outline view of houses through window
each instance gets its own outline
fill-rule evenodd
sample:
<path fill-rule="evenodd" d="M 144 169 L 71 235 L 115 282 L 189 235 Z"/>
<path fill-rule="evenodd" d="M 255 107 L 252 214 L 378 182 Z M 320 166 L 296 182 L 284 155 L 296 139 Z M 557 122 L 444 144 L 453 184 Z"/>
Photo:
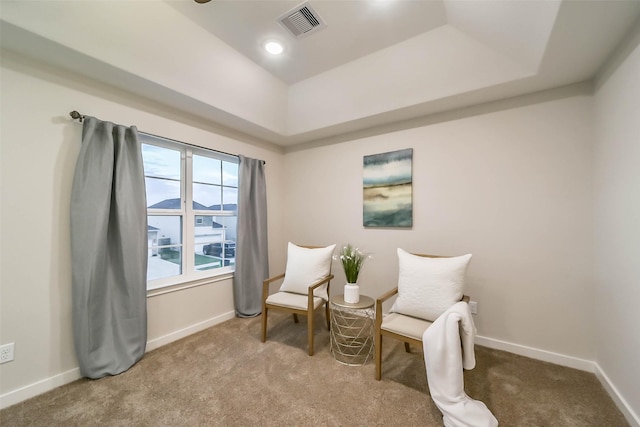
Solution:
<path fill-rule="evenodd" d="M 238 184 L 238 161 L 237 157 L 209 150 L 189 146 L 181 143 L 141 134 L 142 153 L 144 165 L 148 219 L 148 260 L 147 289 L 153 289 L 234 271 L 235 264 Z"/>

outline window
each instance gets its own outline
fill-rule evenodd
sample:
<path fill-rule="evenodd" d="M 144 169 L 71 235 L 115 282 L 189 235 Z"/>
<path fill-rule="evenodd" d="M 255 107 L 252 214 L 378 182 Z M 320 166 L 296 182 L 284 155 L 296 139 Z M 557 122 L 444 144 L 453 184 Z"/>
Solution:
<path fill-rule="evenodd" d="M 235 267 L 238 184 L 238 161 L 236 157 L 213 151 L 189 146 L 181 143 L 141 134 L 146 190 L 148 222 L 148 260 L 147 289 L 154 289 L 233 272 Z"/>

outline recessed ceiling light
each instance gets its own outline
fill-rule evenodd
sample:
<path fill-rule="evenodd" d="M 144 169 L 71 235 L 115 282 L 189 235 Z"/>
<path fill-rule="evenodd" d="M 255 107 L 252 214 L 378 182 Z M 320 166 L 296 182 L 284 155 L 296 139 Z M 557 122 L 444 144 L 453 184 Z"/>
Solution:
<path fill-rule="evenodd" d="M 271 54 L 275 55 L 279 55 L 280 54 L 284 51 L 284 47 L 280 42 L 274 41 L 269 41 L 264 44 L 264 46 L 265 50 Z"/>

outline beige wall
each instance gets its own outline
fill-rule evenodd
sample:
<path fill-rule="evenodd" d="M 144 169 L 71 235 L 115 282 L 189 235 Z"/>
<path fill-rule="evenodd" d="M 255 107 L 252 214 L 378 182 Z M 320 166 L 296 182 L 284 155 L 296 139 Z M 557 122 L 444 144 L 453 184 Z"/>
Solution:
<path fill-rule="evenodd" d="M 640 78 L 640 26 L 638 26 L 616 66 L 609 70 L 610 75 L 606 81 L 601 82 L 595 96 L 596 115 L 595 212 L 595 250 L 596 310 L 597 362 L 603 372 L 635 412 L 635 423 L 640 426 L 640 377 L 637 366 L 640 356 L 640 260 Z"/>
<path fill-rule="evenodd" d="M 176 11 L 168 2 L 152 1 L 116 2 L 70 0 L 45 2 L 4 1 L 0 11 L 3 22 L 3 35 L 9 36 L 3 42 L 30 55 L 64 67 L 70 64 L 82 68 L 83 73 L 103 82 L 114 82 L 114 87 L 125 82 L 132 92 L 145 95 L 151 99 L 172 100 L 183 108 L 221 120 L 233 120 L 246 126 L 258 126 L 268 131 L 284 132 L 286 128 L 287 85 L 213 35 Z M 95 19 L 87 26 L 87 17 L 108 17 L 110 19 Z M 119 22 L 114 32 L 113 22 Z M 140 37 L 146 34 L 154 37 Z"/>
<path fill-rule="evenodd" d="M 596 361 L 612 389 L 631 410 L 640 413 L 638 382 L 633 375 L 640 351 L 636 324 L 640 322 L 634 303 L 638 300 L 638 210 L 638 116 L 640 54 L 636 47 L 598 89 L 596 96 L 574 96 L 499 110 L 479 107 L 468 117 L 346 141 L 341 144 L 282 154 L 268 146 L 246 140 L 229 130 L 201 123 L 180 113 L 86 79 L 3 52 L 0 145 L 1 210 L 0 295 L 0 342 L 16 342 L 16 360 L 0 366 L 0 395 L 7 401 L 69 381 L 77 375 L 70 316 L 69 197 L 82 126 L 69 120 L 68 112 L 74 109 L 122 124 L 136 124 L 143 131 L 267 160 L 270 260 L 272 273 L 283 270 L 286 240 L 307 244 L 354 243 L 374 254 L 361 275 L 362 292 L 375 297 L 395 285 L 397 270 L 395 248 L 447 254 L 473 253 L 467 291 L 480 304 L 476 324 L 486 343 L 506 343 L 579 360 Z M 411 230 L 362 229 L 362 156 L 405 148 L 414 148 L 414 226 Z M 157 346 L 233 314 L 230 280 L 149 298 L 149 340 Z M 334 292 L 340 292 L 345 277 L 336 263 Z"/>
<path fill-rule="evenodd" d="M 360 280 L 362 293 L 375 297 L 396 285 L 397 272 L 396 248 L 400 247 L 410 251 L 453 255 L 473 253 L 469 270 L 467 293 L 480 304 L 476 319 L 479 335 L 581 359 L 594 360 L 592 262 L 592 99 L 588 95 L 569 98 L 485 114 L 288 154 L 286 158 L 286 229 L 289 240 L 305 244 L 352 243 L 375 255 L 365 266 Z M 413 147 L 414 224 L 412 229 L 364 229 L 362 225 L 362 163 L 364 155 L 396 150 Z M 339 294 L 345 279 L 337 263 L 334 267 L 337 278 L 331 286 Z"/>
<path fill-rule="evenodd" d="M 173 111 L 72 74 L 50 68 L 7 52 L 2 52 L 2 93 L 0 177 L 2 188 L 1 208 L 0 333 L 2 343 L 15 342 L 15 360 L 0 366 L 0 395 L 4 395 L 2 405 L 24 396 L 20 389 L 27 388 L 26 394 L 74 379 L 77 373 L 71 324 L 71 285 L 69 227 L 69 205 L 72 177 L 80 144 L 81 124 L 70 120 L 68 114 L 72 109 L 122 124 L 135 124 L 142 131 L 220 150 L 267 160 L 269 233 L 274 265 L 280 265 L 285 261 L 275 250 L 284 246 L 281 209 L 283 193 L 283 155 L 278 151 L 249 144 L 233 137 L 229 131 L 205 126 Z M 149 298 L 149 341 L 153 347 L 234 315 L 231 278 L 206 285 Z"/>

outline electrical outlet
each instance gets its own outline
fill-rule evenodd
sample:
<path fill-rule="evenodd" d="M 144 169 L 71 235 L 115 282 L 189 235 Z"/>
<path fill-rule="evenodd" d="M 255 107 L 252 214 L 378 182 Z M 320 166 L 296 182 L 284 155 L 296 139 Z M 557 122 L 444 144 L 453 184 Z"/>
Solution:
<path fill-rule="evenodd" d="M 12 361 L 14 360 L 14 343 L 11 343 L 0 346 L 0 364 Z"/>
<path fill-rule="evenodd" d="M 469 305 L 470 311 L 472 314 L 477 314 L 478 307 L 478 303 L 475 301 L 469 301 Z"/>

